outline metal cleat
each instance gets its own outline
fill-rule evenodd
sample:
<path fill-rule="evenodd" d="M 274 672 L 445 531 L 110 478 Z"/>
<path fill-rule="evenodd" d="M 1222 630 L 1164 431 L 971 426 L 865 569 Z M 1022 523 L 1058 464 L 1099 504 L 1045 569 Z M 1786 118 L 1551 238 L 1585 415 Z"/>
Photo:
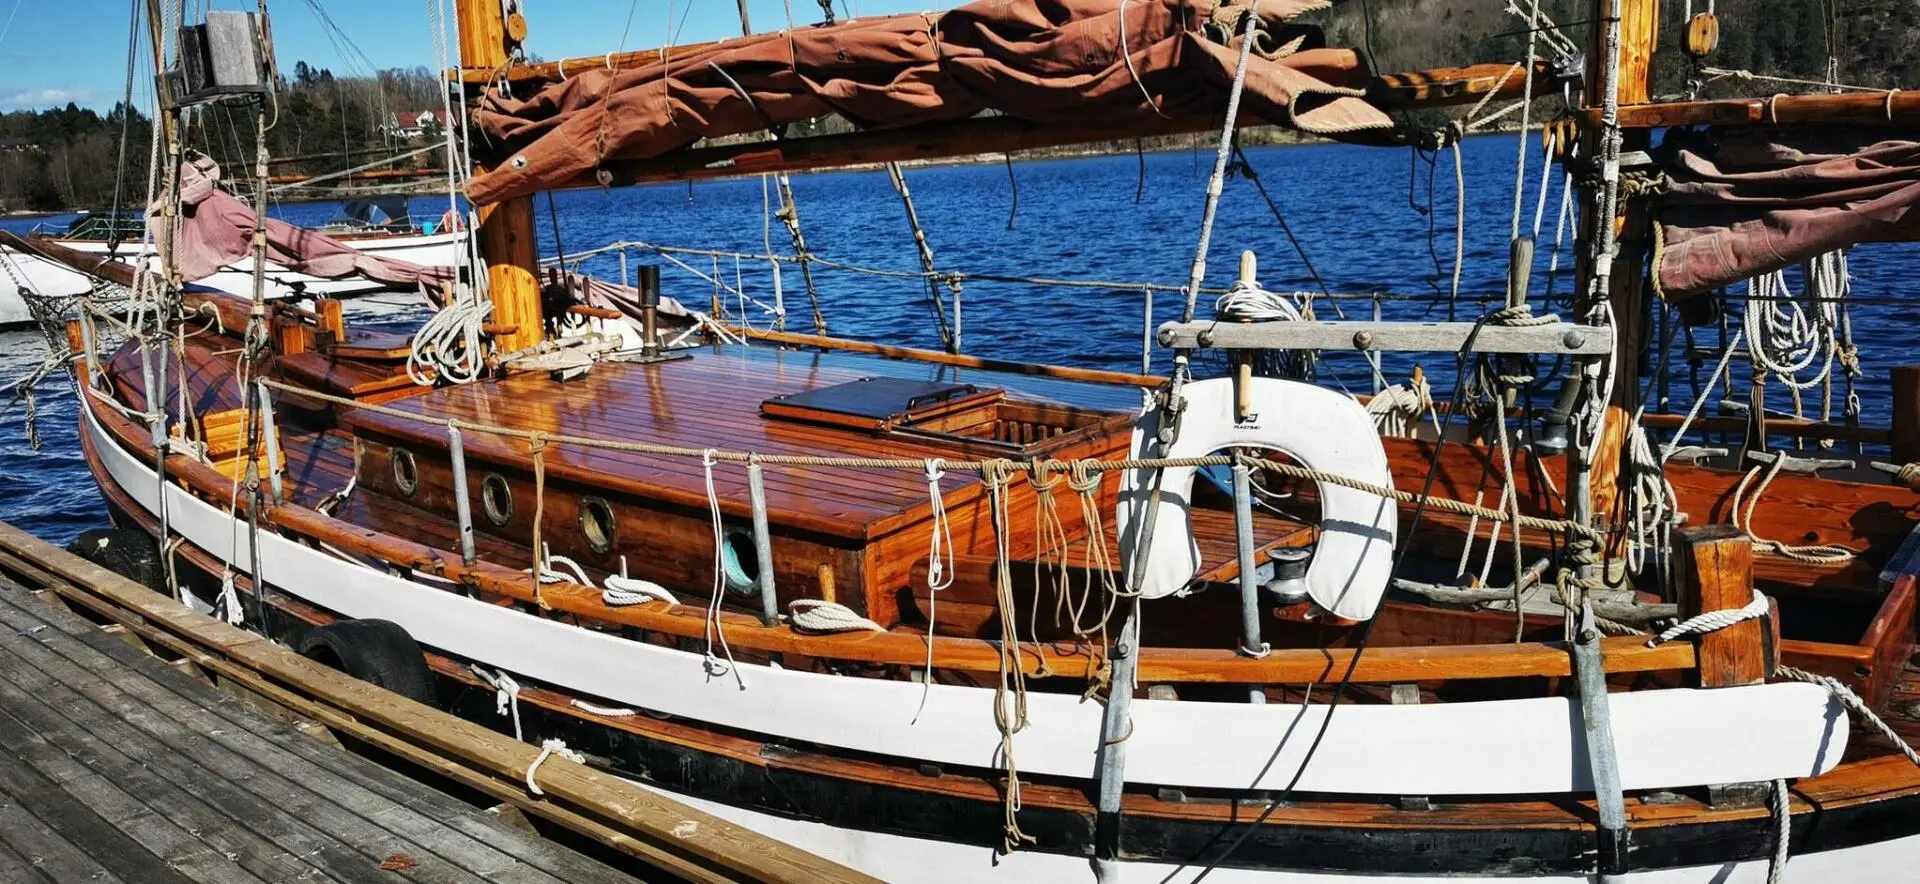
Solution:
<path fill-rule="evenodd" d="M 1790 455 L 1783 452 L 1767 452 L 1751 451 L 1746 454 L 1748 460 L 1767 466 L 1772 466 L 1777 460 L 1781 461 L 1779 468 L 1783 471 L 1811 475 L 1817 474 L 1820 470 L 1837 469 L 1847 469 L 1855 467 L 1856 463 L 1852 459 L 1803 458 Z"/>
<path fill-rule="evenodd" d="M 1690 445 L 1676 446 L 1670 443 L 1663 443 L 1660 447 L 1663 462 L 1673 461 L 1677 460 L 1692 465 L 1698 466 L 1712 458 L 1729 456 L 1730 451 L 1726 448 Z"/>

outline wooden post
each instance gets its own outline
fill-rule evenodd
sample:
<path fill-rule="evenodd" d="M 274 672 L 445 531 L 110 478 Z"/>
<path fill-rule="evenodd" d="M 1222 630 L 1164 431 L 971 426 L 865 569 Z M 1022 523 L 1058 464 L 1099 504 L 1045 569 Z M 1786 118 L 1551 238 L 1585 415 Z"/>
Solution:
<path fill-rule="evenodd" d="M 1233 355 L 1236 365 L 1236 421 L 1247 421 L 1251 408 L 1251 382 L 1254 355 L 1252 351 L 1236 351 Z M 1239 282 L 1249 285 L 1257 285 L 1257 259 L 1253 250 L 1242 251 L 1239 261 Z"/>
<path fill-rule="evenodd" d="M 1753 547 L 1746 534 L 1729 525 L 1705 525 L 1676 530 L 1681 614 L 1690 617 L 1704 612 L 1741 609 L 1753 601 Z M 1700 687 L 1722 687 L 1764 683 L 1768 672 L 1767 623 L 1755 618 L 1697 636 L 1697 676 Z"/>
<path fill-rule="evenodd" d="M 1920 462 L 1920 365 L 1901 365 L 1891 369 L 1892 403 L 1891 436 L 1890 443 L 1893 462 L 1900 464 Z"/>
<path fill-rule="evenodd" d="M 538 259 L 532 197 L 521 197 L 477 207 L 479 250 L 486 262 L 490 295 L 494 305 L 492 321 L 501 327 L 512 326 L 515 331 L 496 336 L 495 348 L 506 353 L 539 344 L 543 338 L 539 283 L 536 274 Z M 525 39 L 525 22 L 517 12 L 507 15 L 500 0 L 458 0 L 459 42 L 462 69 L 499 70 L 508 61 L 510 48 Z"/>
<path fill-rule="evenodd" d="M 343 343 L 346 337 L 344 317 L 344 303 L 338 299 L 320 298 L 315 300 L 317 344 L 321 350 L 328 350 Z"/>

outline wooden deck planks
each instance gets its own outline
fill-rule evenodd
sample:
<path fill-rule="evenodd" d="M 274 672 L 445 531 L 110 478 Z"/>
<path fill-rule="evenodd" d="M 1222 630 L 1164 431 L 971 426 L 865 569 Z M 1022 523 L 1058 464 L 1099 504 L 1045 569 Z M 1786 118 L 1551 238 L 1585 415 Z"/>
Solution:
<path fill-rule="evenodd" d="M 546 883 L 627 880 L 602 866 L 511 829 L 482 812 L 270 721 L 69 614 L 52 610 L 11 584 L 0 584 L 0 792 L 0 871 L 20 862 L 61 869 L 51 880 L 244 882 L 294 880 L 390 882 L 398 878 L 379 864 L 402 854 L 415 864 L 406 877 L 419 880 Z"/>

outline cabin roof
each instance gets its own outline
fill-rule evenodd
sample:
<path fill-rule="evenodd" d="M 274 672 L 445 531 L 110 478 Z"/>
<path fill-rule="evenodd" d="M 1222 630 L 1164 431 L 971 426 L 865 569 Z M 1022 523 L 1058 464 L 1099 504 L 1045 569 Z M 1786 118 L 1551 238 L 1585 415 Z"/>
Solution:
<path fill-rule="evenodd" d="M 443 388 L 390 403 L 389 407 L 429 417 L 551 433 L 691 448 L 711 447 L 770 455 L 957 459 L 953 450 L 936 442 L 765 417 L 759 408 L 764 400 L 873 376 L 970 383 L 1003 388 L 1020 399 L 1116 412 L 1137 408 L 1138 393 L 1132 388 L 899 361 L 854 354 L 802 352 L 755 346 L 722 345 L 695 350 L 691 359 L 649 365 L 605 361 L 584 378 L 558 383 L 543 373 L 527 373 L 498 381 Z M 926 479 L 919 471 L 777 466 L 765 471 L 768 508 L 774 521 L 842 537 L 868 540 L 920 519 L 929 505 Z M 617 494 L 657 498 L 681 506 L 706 507 L 705 473 L 699 458 L 551 444 L 543 456 L 549 478 L 592 484 Z M 430 424 L 359 409 L 343 419 L 358 431 L 434 446 L 445 446 L 446 431 Z M 463 432 L 468 459 L 531 468 L 529 449 L 524 440 L 470 430 Z M 745 466 L 723 462 L 714 468 L 715 492 L 726 511 L 742 515 L 748 502 Z M 942 488 L 955 503 L 978 494 L 978 479 L 970 474 L 949 472 Z"/>

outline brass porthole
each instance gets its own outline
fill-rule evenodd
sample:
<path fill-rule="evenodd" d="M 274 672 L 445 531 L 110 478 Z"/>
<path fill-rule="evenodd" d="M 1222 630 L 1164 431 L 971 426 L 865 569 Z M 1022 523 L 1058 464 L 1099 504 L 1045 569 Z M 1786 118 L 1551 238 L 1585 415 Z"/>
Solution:
<path fill-rule="evenodd" d="M 752 596 L 758 593 L 759 563 L 753 533 L 739 526 L 729 526 L 723 534 L 722 551 L 722 572 L 725 586 L 729 591 L 742 596 Z"/>
<path fill-rule="evenodd" d="M 598 554 L 607 554 L 613 549 L 616 535 L 616 521 L 614 512 L 606 500 L 596 497 L 583 497 L 580 503 L 579 521 L 582 533 L 590 550 Z"/>
<path fill-rule="evenodd" d="M 504 527 L 512 522 L 514 510 L 511 490 L 504 477 L 496 473 L 485 473 L 482 480 L 481 497 L 483 512 L 491 523 L 499 527 Z"/>
<path fill-rule="evenodd" d="M 391 472 L 395 488 L 402 496 L 411 498 L 419 491 L 420 482 L 416 459 L 410 450 L 395 447 L 392 451 L 391 459 Z"/>

